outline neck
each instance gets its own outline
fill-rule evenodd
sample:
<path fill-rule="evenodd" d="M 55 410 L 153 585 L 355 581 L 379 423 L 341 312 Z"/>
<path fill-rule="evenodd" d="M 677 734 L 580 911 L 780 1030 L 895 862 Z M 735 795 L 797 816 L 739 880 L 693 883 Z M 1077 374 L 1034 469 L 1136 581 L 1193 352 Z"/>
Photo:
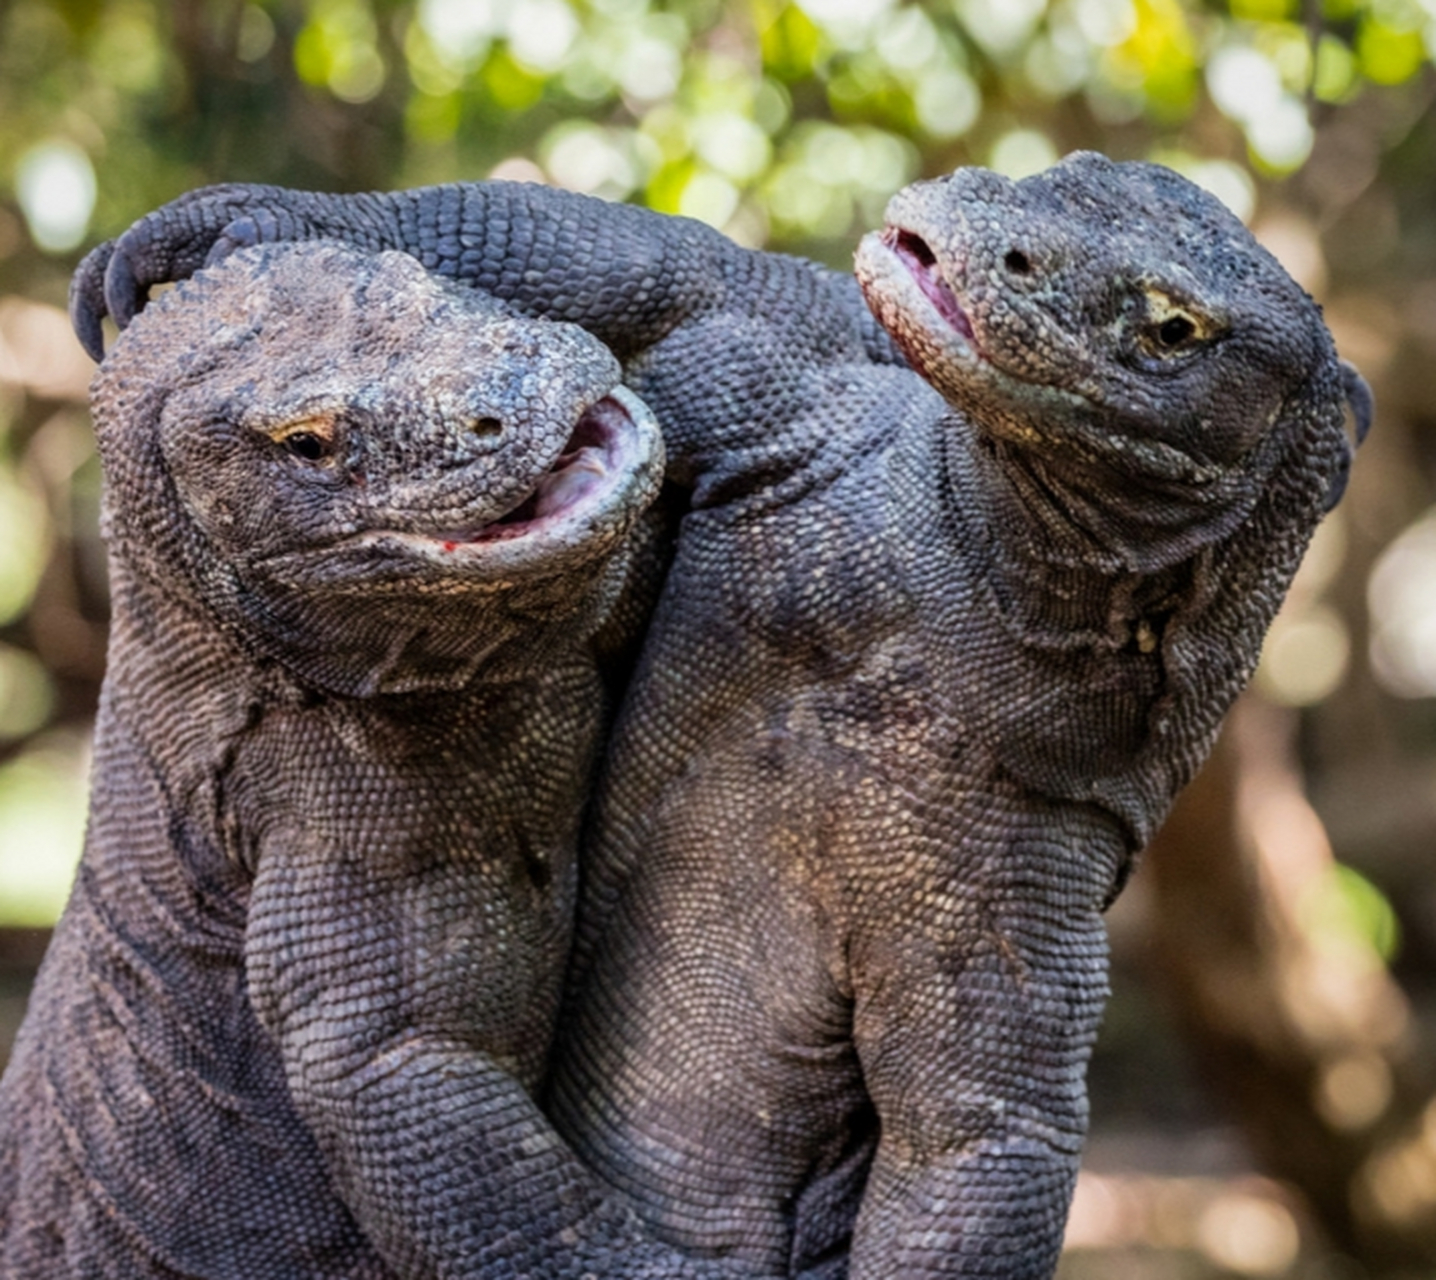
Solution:
<path fill-rule="evenodd" d="M 302 693 L 272 664 L 263 664 L 224 633 L 205 612 L 183 595 L 168 593 L 118 559 L 111 564 L 113 610 L 105 689 L 105 711 L 124 720 L 127 733 L 143 744 L 149 757 L 174 785 L 181 777 L 205 777 L 229 739 L 252 721 L 261 706 L 278 698 L 298 702 Z"/>
<path fill-rule="evenodd" d="M 1207 750 L 1222 716 L 1250 674 L 1264 633 L 1310 531 L 1291 515 L 1290 496 L 1274 486 L 1231 515 L 1215 513 L 1184 528 L 1169 508 L 1144 517 L 1140 492 L 1119 493 L 1099 523 L 1083 518 L 1095 500 L 1073 500 L 1069 490 L 951 416 L 937 426 L 937 501 L 949 533 L 944 553 L 966 565 L 971 590 L 967 598 L 927 604 L 946 633 L 969 632 L 975 643 L 951 678 L 967 688 L 965 711 L 974 739 L 984 741 L 1008 776 L 1048 799 L 1097 805 L 1123 824 L 1132 853 L 1146 841 Z"/>
<path fill-rule="evenodd" d="M 1051 651 L 1153 652 L 1179 600 L 1190 600 L 1207 545 L 1197 521 L 1182 522 L 1179 504 L 1129 489 L 1107 504 L 1087 496 L 1103 492 L 1096 477 L 1079 488 L 1011 446 L 979 437 L 961 422 L 949 420 L 943 438 L 949 492 L 962 495 L 953 505 L 964 535 L 985 547 L 986 582 L 993 605 L 1011 634 L 1022 646 Z M 1102 478 L 1111 494 L 1112 478 Z"/>

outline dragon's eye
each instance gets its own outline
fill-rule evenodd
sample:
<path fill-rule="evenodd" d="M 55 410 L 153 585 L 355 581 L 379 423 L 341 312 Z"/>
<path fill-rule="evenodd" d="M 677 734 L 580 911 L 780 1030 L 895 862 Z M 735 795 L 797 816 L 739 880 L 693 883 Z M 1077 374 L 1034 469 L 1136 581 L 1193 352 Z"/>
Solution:
<path fill-rule="evenodd" d="M 309 464 L 326 466 L 333 462 L 338 449 L 338 431 L 336 422 L 331 416 L 308 416 L 287 422 L 276 428 L 265 430 L 272 440 L 293 457 Z"/>
<path fill-rule="evenodd" d="M 1156 331 L 1157 340 L 1163 347 L 1176 348 L 1193 336 L 1196 331 L 1195 323 L 1189 318 L 1183 315 L 1175 315 L 1162 322 Z"/>
<path fill-rule="evenodd" d="M 331 443 L 323 440 L 315 433 L 300 431 L 288 435 L 283 442 L 288 451 L 295 456 L 309 462 L 320 462 L 331 455 Z"/>
<path fill-rule="evenodd" d="M 1223 327 L 1217 319 L 1205 315 L 1185 302 L 1181 302 L 1157 287 L 1145 288 L 1145 313 L 1139 335 L 1140 344 L 1151 356 L 1164 357 L 1187 354 L 1196 346 L 1218 336 Z"/>

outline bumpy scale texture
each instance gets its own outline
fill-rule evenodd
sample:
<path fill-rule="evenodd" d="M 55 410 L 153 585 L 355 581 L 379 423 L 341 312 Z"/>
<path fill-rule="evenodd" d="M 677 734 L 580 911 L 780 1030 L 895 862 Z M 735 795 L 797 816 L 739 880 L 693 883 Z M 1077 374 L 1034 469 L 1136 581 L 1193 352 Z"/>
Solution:
<path fill-rule="evenodd" d="M 547 1098 L 560 1131 L 666 1240 L 771 1269 L 863 1277 L 1043 1278 L 1054 1268 L 1087 1115 L 1082 1078 L 1107 988 L 1102 913 L 1243 684 L 1312 529 L 1340 492 L 1349 462 L 1343 402 L 1370 419 L 1364 385 L 1338 362 L 1317 308 L 1220 204 L 1167 170 L 1080 155 L 1018 184 L 977 169 L 905 190 L 859 253 L 859 278 L 876 314 L 917 371 L 901 368 L 855 307 L 855 291 L 801 261 L 748 253 L 691 224 L 530 187 L 468 185 L 347 198 L 234 186 L 197 192 L 148 217 L 82 267 L 72 297 L 77 331 L 94 347 L 104 313 L 126 323 L 149 286 L 254 241 L 334 236 L 368 249 L 399 248 L 528 312 L 581 323 L 626 359 L 626 377 L 662 421 L 673 476 L 692 488 L 675 560 L 614 738 L 584 858 L 587 881 Z"/>
<path fill-rule="evenodd" d="M 615 358 L 578 327 L 514 318 L 481 294 L 432 278 L 411 257 L 308 244 L 250 249 L 180 285 L 126 333 L 97 376 L 92 403 L 106 479 L 104 522 L 115 582 L 113 640 L 97 735 L 91 819 L 83 862 L 0 1091 L 0 1271 L 8 1280 L 173 1277 L 231 1280 L 730 1275 L 643 1239 L 636 1219 L 579 1166 L 531 1101 L 547 1052 L 572 925 L 578 826 L 596 752 L 604 699 L 592 639 L 624 584 L 632 534 L 662 475 L 661 439 L 650 413 L 619 381 Z"/>

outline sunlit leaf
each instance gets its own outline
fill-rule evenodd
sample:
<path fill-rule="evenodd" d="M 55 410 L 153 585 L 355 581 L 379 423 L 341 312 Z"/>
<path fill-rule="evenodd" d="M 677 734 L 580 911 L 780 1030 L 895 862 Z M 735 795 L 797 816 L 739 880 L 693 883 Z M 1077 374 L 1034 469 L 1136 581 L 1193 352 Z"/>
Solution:
<path fill-rule="evenodd" d="M 1334 36 L 1324 35 L 1318 43 L 1312 92 L 1321 101 L 1331 103 L 1341 102 L 1350 97 L 1359 86 L 1357 61 L 1351 49 L 1342 41 Z"/>
<path fill-rule="evenodd" d="M 1404 82 L 1413 76 L 1425 60 L 1426 52 L 1420 30 L 1396 30 L 1368 17 L 1359 28 L 1356 46 L 1356 52 L 1361 71 L 1375 83 L 1391 85 Z"/>
<path fill-rule="evenodd" d="M 760 34 L 760 49 L 764 68 L 781 80 L 794 81 L 810 75 L 815 71 L 822 42 L 818 28 L 802 10 L 781 0 L 754 0 L 753 15 Z"/>
<path fill-rule="evenodd" d="M 0 469 L 0 549 L 0 624 L 10 621 L 26 608 L 38 583 L 48 548 L 48 523 L 42 502 L 6 469 Z"/>
<path fill-rule="evenodd" d="M 506 111 L 517 112 L 526 110 L 539 102 L 544 94 L 545 78 L 520 66 L 506 50 L 498 49 L 485 63 L 481 76 L 482 84 L 495 105 Z"/>
<path fill-rule="evenodd" d="M 412 95 L 406 107 L 405 124 L 409 136 L 420 142 L 437 143 L 451 140 L 458 131 L 462 117 L 462 100 L 456 92 L 439 96 L 420 92 Z"/>
<path fill-rule="evenodd" d="M 36 926 L 53 923 L 64 904 L 82 846 L 86 806 L 87 745 L 72 735 L 51 735 L 0 769 L 0 924 Z"/>
<path fill-rule="evenodd" d="M 685 188 L 697 168 L 691 159 L 684 158 L 663 165 L 652 174 L 645 189 L 645 201 L 649 207 L 668 213 L 678 213 Z"/>
<path fill-rule="evenodd" d="M 1134 7 L 1135 21 L 1130 36 L 1110 52 L 1108 66 L 1119 76 L 1128 75 L 1135 84 L 1140 84 L 1150 110 L 1159 119 L 1183 119 L 1189 112 L 1198 87 L 1195 40 L 1185 13 L 1175 0 L 1136 0 Z"/>
<path fill-rule="evenodd" d="M 1392 960 L 1400 946 L 1399 922 L 1389 901 L 1377 886 L 1356 870 L 1343 864 L 1333 864 L 1331 874 L 1313 883 L 1300 904 L 1302 923 L 1320 938 L 1324 938 L 1334 945 L 1352 941 L 1371 948 L 1382 961 Z"/>
<path fill-rule="evenodd" d="M 1278 21 L 1299 16 L 1300 10 L 1300 0 L 1231 0 L 1231 8 L 1232 16 L 1241 20 L 1262 21 Z"/>

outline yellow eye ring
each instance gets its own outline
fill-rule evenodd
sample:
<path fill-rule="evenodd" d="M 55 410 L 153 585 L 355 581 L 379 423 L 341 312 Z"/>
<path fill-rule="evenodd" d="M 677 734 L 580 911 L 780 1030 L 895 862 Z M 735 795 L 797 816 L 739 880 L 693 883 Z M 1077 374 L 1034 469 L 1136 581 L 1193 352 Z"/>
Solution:
<path fill-rule="evenodd" d="M 310 416 L 282 424 L 265 432 L 275 443 L 284 446 L 293 456 L 307 462 L 328 465 L 333 462 L 338 434 L 335 419 L 327 416 Z"/>
<path fill-rule="evenodd" d="M 1147 303 L 1147 312 L 1142 330 L 1142 341 L 1154 354 L 1169 355 L 1188 348 L 1192 343 L 1207 340 L 1214 336 L 1218 327 L 1215 321 L 1178 302 L 1162 290 L 1150 288 L 1145 291 Z"/>

